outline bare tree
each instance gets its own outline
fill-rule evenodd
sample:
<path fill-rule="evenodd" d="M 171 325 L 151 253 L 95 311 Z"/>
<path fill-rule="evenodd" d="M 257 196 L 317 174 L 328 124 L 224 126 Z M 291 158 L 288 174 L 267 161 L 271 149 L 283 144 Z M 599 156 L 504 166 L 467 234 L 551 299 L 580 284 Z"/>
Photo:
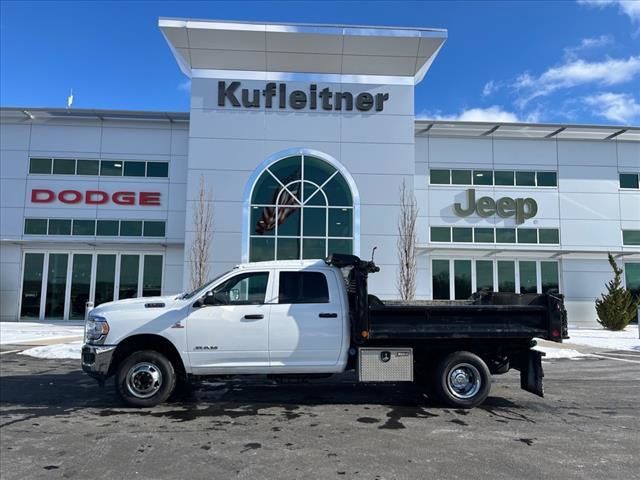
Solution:
<path fill-rule="evenodd" d="M 205 186 L 204 176 L 201 176 L 199 189 L 193 212 L 194 236 L 191 245 L 190 255 L 191 263 L 191 288 L 194 289 L 204 284 L 209 278 L 209 264 L 210 254 L 213 237 L 213 203 L 212 192 Z"/>
<path fill-rule="evenodd" d="M 410 300 L 415 297 L 416 287 L 416 255 L 415 251 L 416 239 L 416 223 L 418 211 L 415 197 L 412 192 L 407 186 L 403 179 L 400 189 L 400 212 L 398 222 L 398 238 L 397 243 L 399 266 L 397 285 L 400 296 L 402 300 Z"/>

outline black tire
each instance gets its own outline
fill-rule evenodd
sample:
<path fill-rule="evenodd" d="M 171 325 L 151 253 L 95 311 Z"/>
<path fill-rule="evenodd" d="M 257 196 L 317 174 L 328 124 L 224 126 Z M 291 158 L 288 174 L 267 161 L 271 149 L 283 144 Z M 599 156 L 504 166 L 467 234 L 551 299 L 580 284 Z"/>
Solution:
<path fill-rule="evenodd" d="M 489 394 L 491 386 L 491 374 L 485 362 L 479 357 L 471 352 L 459 351 L 450 354 L 443 359 L 436 368 L 434 382 L 435 389 L 438 399 L 450 407 L 467 409 L 475 407 L 483 403 Z"/>
<path fill-rule="evenodd" d="M 135 407 L 153 407 L 166 401 L 174 391 L 176 384 L 176 377 L 175 370 L 171 362 L 162 354 L 153 350 L 145 350 L 132 353 L 119 364 L 116 377 L 116 384 L 119 395 L 128 404 Z"/>

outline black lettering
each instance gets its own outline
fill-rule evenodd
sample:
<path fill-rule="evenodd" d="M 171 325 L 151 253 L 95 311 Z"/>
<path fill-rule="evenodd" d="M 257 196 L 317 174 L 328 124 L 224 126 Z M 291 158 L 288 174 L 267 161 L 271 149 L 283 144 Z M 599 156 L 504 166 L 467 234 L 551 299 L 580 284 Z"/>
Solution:
<path fill-rule="evenodd" d="M 353 111 L 353 95 L 349 92 L 336 92 L 334 95 L 334 104 L 335 110 L 342 110 L 342 99 L 344 98 L 346 101 L 346 111 Z"/>
<path fill-rule="evenodd" d="M 225 81 L 218 81 L 218 106 L 224 107 L 227 99 L 231 102 L 231 105 L 235 107 L 239 107 L 240 103 L 234 94 L 237 89 L 240 85 L 240 82 L 236 81 L 232 82 L 227 88 Z"/>
<path fill-rule="evenodd" d="M 245 108 L 256 107 L 260 107 L 260 92 L 257 88 L 253 90 L 253 99 L 249 100 L 249 89 L 242 89 L 242 103 Z"/>
<path fill-rule="evenodd" d="M 364 92 L 359 94 L 356 99 L 356 108 L 361 111 L 366 111 L 370 110 L 373 106 L 374 102 L 373 96 L 369 93 Z"/>
<path fill-rule="evenodd" d="M 329 88 L 323 88 L 319 94 L 319 95 L 322 101 L 322 106 L 323 110 L 332 110 L 332 106 L 330 101 L 332 96 L 332 94 Z"/>
<path fill-rule="evenodd" d="M 282 83 L 279 86 L 279 108 L 282 109 L 286 108 L 286 84 Z"/>
<path fill-rule="evenodd" d="M 378 111 L 383 111 L 383 107 L 384 101 L 389 99 L 389 94 L 387 93 L 381 94 L 383 93 L 380 93 L 376 94 L 375 110 Z"/>
<path fill-rule="evenodd" d="M 302 109 L 306 107 L 307 99 L 305 92 L 298 90 L 294 90 L 290 95 L 289 100 L 290 104 L 293 109 Z"/>
<path fill-rule="evenodd" d="M 467 196 L 468 206 L 466 209 L 462 207 L 461 203 L 454 203 L 453 207 L 454 211 L 457 216 L 465 217 L 470 215 L 474 212 L 476 207 L 475 196 L 475 189 L 467 189 Z"/>
<path fill-rule="evenodd" d="M 264 89 L 263 94 L 265 97 L 265 108 L 272 108 L 272 100 L 276 93 L 275 91 L 276 89 L 276 84 L 272 82 L 271 82 L 266 85 L 265 91 Z"/>
<path fill-rule="evenodd" d="M 317 104 L 317 85 L 315 84 L 311 84 L 310 87 L 310 109 L 312 110 L 316 110 Z"/>
<path fill-rule="evenodd" d="M 515 213 L 516 203 L 512 198 L 506 197 L 501 198 L 496 201 L 497 208 L 497 214 L 502 218 L 507 218 L 511 216 Z"/>
<path fill-rule="evenodd" d="M 476 207 L 476 213 L 481 217 L 488 217 L 492 215 L 496 212 L 496 202 L 492 198 L 488 197 L 481 197 L 478 201 Z"/>

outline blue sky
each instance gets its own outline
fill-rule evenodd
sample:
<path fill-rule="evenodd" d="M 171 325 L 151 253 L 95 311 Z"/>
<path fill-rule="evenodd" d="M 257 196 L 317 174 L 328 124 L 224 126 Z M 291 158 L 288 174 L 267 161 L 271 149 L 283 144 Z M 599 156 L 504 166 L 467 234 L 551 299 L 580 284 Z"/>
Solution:
<path fill-rule="evenodd" d="M 156 24 L 160 16 L 283 22 L 332 23 L 434 27 L 449 29 L 448 41 L 422 83 L 416 88 L 416 113 L 419 117 L 473 120 L 526 121 L 640 125 L 640 0 L 619 0 L 456 2 L 265 2 L 29 2 L 2 1 L 0 14 L 0 102 L 1 106 L 64 107 L 70 87 L 74 92 L 74 108 L 90 108 L 187 111 L 189 106 L 189 88 Z"/>

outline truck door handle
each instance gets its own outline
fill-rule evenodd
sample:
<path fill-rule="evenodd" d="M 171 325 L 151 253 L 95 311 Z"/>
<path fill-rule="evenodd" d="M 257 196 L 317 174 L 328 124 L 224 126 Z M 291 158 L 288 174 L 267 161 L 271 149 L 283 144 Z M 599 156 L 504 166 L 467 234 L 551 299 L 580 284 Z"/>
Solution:
<path fill-rule="evenodd" d="M 336 313 L 320 313 L 319 316 L 319 318 L 337 318 L 338 316 L 338 314 Z"/>
<path fill-rule="evenodd" d="M 256 320 L 263 319 L 264 317 L 264 315 L 260 314 L 249 314 L 244 316 L 244 319 L 249 320 Z"/>

